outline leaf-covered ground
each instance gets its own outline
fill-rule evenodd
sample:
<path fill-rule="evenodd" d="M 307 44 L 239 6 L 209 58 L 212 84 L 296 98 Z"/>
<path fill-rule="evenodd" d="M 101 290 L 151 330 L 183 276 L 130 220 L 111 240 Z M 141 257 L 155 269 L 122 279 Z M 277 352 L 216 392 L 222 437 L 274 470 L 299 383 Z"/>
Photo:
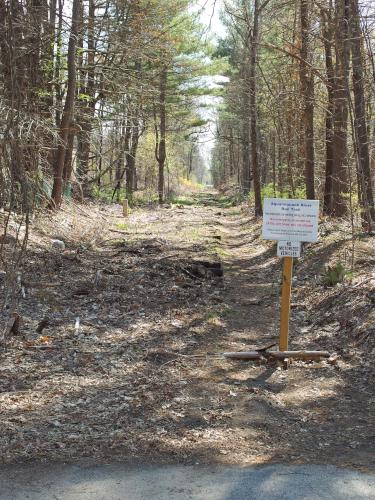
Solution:
<path fill-rule="evenodd" d="M 339 355 L 336 364 L 294 362 L 287 371 L 275 366 L 250 362 L 228 362 L 220 355 L 227 350 L 245 350 L 270 343 L 278 336 L 278 308 L 281 267 L 274 244 L 259 239 L 260 221 L 251 217 L 246 207 L 229 206 L 228 200 L 207 193 L 197 196 L 194 204 L 134 211 L 128 219 L 122 219 L 120 207 L 70 207 L 56 215 L 34 220 L 22 282 L 26 296 L 20 295 L 21 335 L 10 339 L 0 355 L 0 450 L 3 463 L 30 460 L 104 460 L 205 463 L 317 462 L 375 468 L 374 312 L 375 308 L 374 238 L 360 238 L 354 242 L 355 271 L 351 279 L 328 289 L 321 284 L 325 265 L 345 262 L 353 243 L 342 228 L 323 221 L 321 243 L 307 246 L 304 259 L 296 263 L 293 293 L 291 348 L 327 349 Z M 64 252 L 52 246 L 51 238 L 60 238 L 67 244 Z"/>

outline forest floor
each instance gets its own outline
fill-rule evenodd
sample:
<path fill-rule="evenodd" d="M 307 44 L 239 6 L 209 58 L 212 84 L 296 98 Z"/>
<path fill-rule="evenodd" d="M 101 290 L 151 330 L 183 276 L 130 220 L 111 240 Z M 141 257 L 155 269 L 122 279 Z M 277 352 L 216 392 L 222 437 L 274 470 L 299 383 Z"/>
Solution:
<path fill-rule="evenodd" d="M 326 463 L 375 471 L 375 415 L 375 238 L 362 236 L 352 240 L 342 224 L 322 221 L 320 243 L 306 245 L 304 257 L 295 264 L 290 345 L 294 349 L 322 349 L 337 353 L 337 362 L 295 362 L 287 369 L 259 362 L 229 361 L 221 357 L 224 351 L 248 350 L 277 342 L 281 267 L 274 243 L 260 238 L 261 220 L 251 217 L 248 207 L 232 206 L 229 199 L 209 192 L 196 195 L 182 204 L 155 209 L 137 209 L 125 220 L 119 206 L 70 206 L 55 215 L 42 215 L 32 223 L 27 259 L 22 272 L 23 297 L 20 296 L 21 334 L 10 339 L 0 353 L 0 455 L 3 463 L 34 461 L 75 461 L 84 459 L 96 463 L 114 461 L 203 464 Z M 325 266 L 347 261 L 352 254 L 355 259 L 354 274 L 341 284 L 328 288 L 323 285 Z M 61 238 L 67 246 L 64 251 L 52 247 L 51 238 Z M 224 276 L 212 263 L 221 263 Z"/>

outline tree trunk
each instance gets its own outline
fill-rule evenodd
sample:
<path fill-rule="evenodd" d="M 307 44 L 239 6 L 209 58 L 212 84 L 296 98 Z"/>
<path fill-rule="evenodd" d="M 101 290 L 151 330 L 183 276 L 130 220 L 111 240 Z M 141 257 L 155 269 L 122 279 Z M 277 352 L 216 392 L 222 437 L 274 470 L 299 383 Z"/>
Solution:
<path fill-rule="evenodd" d="M 242 186 L 244 194 L 249 193 L 251 185 L 250 166 L 249 138 L 249 122 L 248 117 L 245 117 L 242 129 L 242 173 L 241 178 L 242 182 Z"/>
<path fill-rule="evenodd" d="M 366 101 L 364 85 L 364 78 L 363 57 L 361 44 L 362 36 L 362 32 L 360 24 L 360 16 L 358 4 L 358 0 L 350 0 L 350 12 L 351 42 L 353 91 L 354 99 L 354 115 L 355 135 L 357 144 L 358 164 L 358 176 L 360 187 L 360 198 L 362 201 L 365 219 L 370 229 L 375 220 L 374 199 L 373 195 L 371 174 L 367 124 L 366 115 Z"/>
<path fill-rule="evenodd" d="M 229 148 L 230 168 L 230 177 L 232 178 L 234 174 L 235 165 L 234 152 L 233 130 L 233 129 L 234 128 L 230 127 L 229 132 L 229 138 L 230 136 L 229 143 Z"/>
<path fill-rule="evenodd" d="M 76 43 L 77 39 L 79 22 L 80 0 L 73 0 L 72 11 L 72 22 L 68 46 L 67 67 L 68 77 L 66 98 L 60 126 L 59 135 L 60 144 L 59 144 L 55 160 L 53 188 L 51 198 L 51 207 L 58 207 L 61 205 L 63 190 L 63 176 L 69 131 L 74 113 L 74 107 L 76 84 Z"/>
<path fill-rule="evenodd" d="M 262 216 L 261 188 L 259 167 L 258 150 L 257 110 L 257 88 L 256 84 L 257 72 L 257 59 L 259 36 L 259 0 L 254 0 L 254 14 L 252 36 L 251 40 L 250 55 L 249 81 L 250 99 L 250 128 L 251 150 L 251 160 L 255 202 L 255 216 Z"/>
<path fill-rule="evenodd" d="M 63 190 L 69 182 L 70 181 L 73 169 L 73 150 L 75 134 L 76 131 L 74 126 L 71 126 L 68 134 L 67 145 L 64 163 L 63 178 L 64 183 Z"/>
<path fill-rule="evenodd" d="M 131 203 L 132 201 L 133 193 L 135 189 L 136 177 L 136 156 L 138 147 L 139 137 L 139 132 L 138 117 L 136 117 L 133 123 L 131 133 L 131 144 L 129 149 L 126 154 L 126 168 L 127 172 L 126 179 L 126 193 L 128 198 Z"/>
<path fill-rule="evenodd" d="M 94 0 L 89 0 L 89 7 L 87 23 L 87 58 L 86 71 L 82 71 L 83 75 L 83 80 L 81 83 L 81 92 L 88 97 L 86 104 L 81 106 L 81 115 L 79 120 L 80 130 L 78 137 L 77 157 L 78 161 L 78 178 L 82 185 L 83 196 L 89 196 L 89 162 L 91 147 L 91 138 L 95 113 L 95 35 L 94 31 L 95 27 L 95 5 Z"/>
<path fill-rule="evenodd" d="M 335 79 L 332 52 L 333 38 L 332 21 L 330 11 L 328 14 L 322 13 L 323 37 L 324 41 L 327 82 L 327 91 L 328 99 L 326 113 L 325 129 L 326 133 L 326 138 L 325 142 L 326 148 L 325 183 L 324 189 L 323 212 L 325 214 L 332 214 L 333 180 L 333 165 L 334 159 L 333 140 L 334 128 L 333 130 L 334 98 Z"/>
<path fill-rule="evenodd" d="M 61 121 L 61 112 L 63 97 L 62 85 L 61 81 L 62 65 L 61 49 L 62 45 L 63 34 L 64 0 L 58 0 L 58 17 L 56 37 L 56 43 L 57 47 L 55 61 L 53 68 L 54 75 L 53 80 L 54 80 L 55 102 L 55 121 L 57 128 Z"/>
<path fill-rule="evenodd" d="M 273 196 L 276 197 L 276 166 L 277 162 L 276 151 L 276 134 L 275 130 L 272 134 L 272 180 L 273 192 Z"/>
<path fill-rule="evenodd" d="M 126 161 L 127 153 L 129 149 L 131 133 L 131 129 L 128 116 L 121 121 L 120 128 L 120 136 L 117 145 L 116 150 L 120 153 L 116 163 L 116 167 L 115 176 L 116 184 L 113 193 L 112 200 L 116 194 L 116 199 L 119 204 L 121 200 L 121 187 L 124 177 L 126 182 L 127 177 L 127 166 Z"/>
<path fill-rule="evenodd" d="M 123 126 L 122 121 L 117 121 L 117 119 L 114 123 L 113 136 L 114 136 L 113 141 L 113 151 L 111 154 L 111 165 L 113 162 L 114 168 L 114 173 L 111 168 L 111 173 L 115 175 L 111 178 L 115 183 L 114 192 L 111 199 L 114 199 L 115 194 L 120 192 L 117 190 L 120 189 L 121 183 L 121 154 L 119 155 L 120 150 L 121 152 L 121 141 Z M 117 200 L 119 203 L 119 195 L 118 193 Z"/>
<path fill-rule="evenodd" d="M 250 192 L 251 184 L 251 175 L 250 152 L 250 124 L 249 115 L 250 111 L 249 106 L 249 89 L 247 85 L 249 76 L 248 74 L 249 70 L 248 66 L 247 57 L 246 57 L 241 69 L 243 84 L 241 93 L 242 107 L 241 113 L 242 123 L 242 132 L 241 136 L 242 142 L 242 170 L 241 174 L 242 188 L 244 194 L 248 194 Z"/>
<path fill-rule="evenodd" d="M 334 100 L 334 109 L 333 122 L 334 126 L 333 143 L 333 188 L 332 211 L 334 216 L 342 216 L 346 214 L 347 208 L 345 201 L 345 194 L 349 192 L 348 177 L 347 131 L 348 117 L 348 93 L 349 53 L 349 39 L 348 34 L 349 12 L 349 0 L 336 0 L 335 13 L 336 18 L 335 41 L 336 56 L 335 77 Z"/>
<path fill-rule="evenodd" d="M 292 122 L 292 118 L 291 113 L 288 112 L 288 117 L 286 126 L 287 130 L 287 159 L 286 157 L 287 163 L 286 165 L 287 169 L 287 173 L 289 192 L 289 196 L 295 197 L 295 186 L 294 182 L 292 165 L 293 161 L 292 142 L 292 128 L 291 126 Z"/>
<path fill-rule="evenodd" d="M 156 154 L 156 158 L 158 163 L 158 192 L 159 204 L 164 203 L 164 174 L 166 155 L 166 97 L 167 75 L 167 68 L 163 67 L 160 75 L 159 90 L 159 100 L 160 98 L 159 107 L 159 126 L 160 136 L 159 140 Z"/>
<path fill-rule="evenodd" d="M 315 162 L 314 153 L 314 76 L 308 63 L 310 58 L 310 46 L 309 39 L 310 35 L 309 0 L 300 0 L 301 43 L 300 58 L 301 56 L 300 69 L 300 76 L 301 90 L 303 105 L 304 145 L 305 167 L 305 175 L 306 195 L 307 199 L 315 199 L 314 172 L 314 166 Z"/>

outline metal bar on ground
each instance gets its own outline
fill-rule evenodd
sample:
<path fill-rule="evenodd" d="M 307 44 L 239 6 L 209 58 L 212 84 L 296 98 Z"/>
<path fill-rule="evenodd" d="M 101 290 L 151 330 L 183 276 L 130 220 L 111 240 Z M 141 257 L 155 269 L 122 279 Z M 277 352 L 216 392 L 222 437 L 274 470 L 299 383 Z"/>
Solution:
<path fill-rule="evenodd" d="M 229 359 L 256 360 L 267 358 L 270 359 L 285 359 L 289 358 L 311 360 L 322 358 L 329 358 L 331 355 L 331 353 L 327 351 L 266 351 L 262 352 L 254 351 L 244 351 L 242 352 L 227 352 L 223 353 L 223 356 Z"/>

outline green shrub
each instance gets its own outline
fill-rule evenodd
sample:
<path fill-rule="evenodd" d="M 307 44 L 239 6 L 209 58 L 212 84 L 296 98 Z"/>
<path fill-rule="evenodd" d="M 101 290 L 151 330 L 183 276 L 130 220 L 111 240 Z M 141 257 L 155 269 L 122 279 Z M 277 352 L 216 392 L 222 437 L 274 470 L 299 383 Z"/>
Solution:
<path fill-rule="evenodd" d="M 116 193 L 113 199 L 112 198 L 114 190 L 114 187 L 111 186 L 103 187 L 94 186 L 91 192 L 92 196 L 98 199 L 107 203 L 117 203 L 118 194 Z M 126 198 L 126 192 L 124 188 L 121 188 L 120 191 L 119 196 L 120 200 L 122 200 Z"/>
<path fill-rule="evenodd" d="M 351 271 L 347 270 L 344 265 L 340 262 L 339 262 L 333 266 L 327 266 L 326 273 L 323 280 L 324 285 L 328 287 L 332 287 L 337 285 L 338 283 L 342 283 L 346 277 L 352 276 Z"/>
<path fill-rule="evenodd" d="M 192 198 L 191 198 L 184 196 L 172 196 L 167 200 L 171 203 L 175 205 L 192 206 L 197 204 L 197 201 Z"/>
<path fill-rule="evenodd" d="M 273 183 L 269 183 L 262 187 L 261 194 L 262 200 L 265 198 L 285 198 L 306 199 L 306 190 L 304 186 L 297 186 L 295 189 L 295 196 L 292 196 L 289 190 L 279 191 L 276 186 L 275 192 L 274 189 Z M 249 200 L 254 202 L 254 193 L 253 191 L 249 193 Z"/>

